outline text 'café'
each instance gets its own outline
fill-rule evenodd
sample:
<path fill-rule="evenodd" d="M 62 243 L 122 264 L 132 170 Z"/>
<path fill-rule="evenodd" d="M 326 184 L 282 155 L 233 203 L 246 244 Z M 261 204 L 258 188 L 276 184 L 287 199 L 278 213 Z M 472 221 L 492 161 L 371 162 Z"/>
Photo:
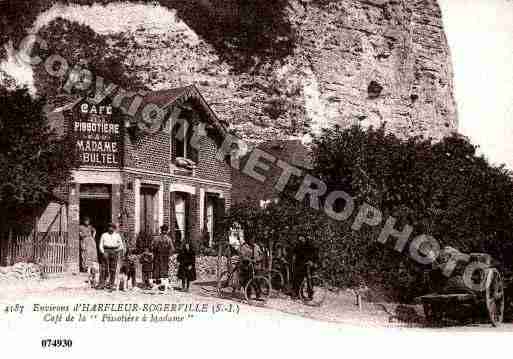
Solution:
<path fill-rule="evenodd" d="M 150 133 L 139 132 L 135 127 L 138 119 L 127 115 L 112 105 L 112 98 L 106 97 L 99 103 L 95 103 L 89 98 L 75 99 L 53 110 L 51 115 L 60 119 L 57 125 L 65 129 L 76 144 L 80 158 L 80 166 L 73 174 L 73 180 L 60 191 L 63 203 L 50 203 L 38 221 L 39 232 L 66 231 L 70 250 L 67 268 L 76 268 L 78 264 L 78 227 L 84 217 L 89 217 L 99 236 L 109 222 L 117 223 L 121 233 L 132 243 L 157 233 L 163 224 L 168 224 L 173 239 L 201 241 L 206 245 L 212 245 L 218 227 L 217 223 L 231 203 L 231 169 L 227 161 L 215 158 L 227 131 L 224 122 L 220 121 L 194 85 L 180 88 L 151 92 L 145 95 L 141 108 L 146 104 L 154 104 L 164 111 L 166 120 L 158 131 Z M 190 140 L 194 127 L 199 124 L 205 125 L 206 131 L 199 140 L 199 146 L 191 146 Z M 171 126 L 185 121 L 188 126 Z"/>

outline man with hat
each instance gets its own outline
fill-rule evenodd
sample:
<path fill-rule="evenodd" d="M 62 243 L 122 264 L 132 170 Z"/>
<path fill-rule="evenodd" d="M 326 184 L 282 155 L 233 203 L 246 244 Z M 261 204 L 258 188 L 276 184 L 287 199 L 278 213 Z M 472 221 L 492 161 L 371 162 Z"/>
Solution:
<path fill-rule="evenodd" d="M 112 223 L 108 223 L 108 232 L 103 233 L 100 239 L 99 248 L 101 254 L 103 258 L 104 274 L 99 286 L 100 289 L 104 288 L 107 275 L 109 276 L 109 283 L 106 288 L 113 290 L 116 282 L 116 277 L 119 259 L 121 254 L 124 252 L 124 244 L 120 234 L 116 230 L 116 225 Z"/>

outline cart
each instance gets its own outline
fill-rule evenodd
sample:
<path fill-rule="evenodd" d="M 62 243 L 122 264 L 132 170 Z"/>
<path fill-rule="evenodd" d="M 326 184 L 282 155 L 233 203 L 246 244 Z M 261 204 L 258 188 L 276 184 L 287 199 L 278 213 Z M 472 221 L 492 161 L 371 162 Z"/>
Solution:
<path fill-rule="evenodd" d="M 459 309 L 468 308 L 467 316 L 470 316 L 472 320 L 486 318 L 494 327 L 498 326 L 503 322 L 505 305 L 505 282 L 499 270 L 490 255 L 483 253 L 472 253 L 470 256 L 470 262 L 466 262 L 463 267 L 457 265 L 451 277 L 446 279 L 440 284 L 435 292 L 420 297 L 427 322 L 431 324 L 435 323 L 439 323 L 444 319 L 444 315 L 449 316 Z M 484 264 L 481 270 L 476 270 L 475 275 L 472 279 L 472 283 L 483 283 L 483 285 L 479 290 L 470 288 L 463 282 L 463 271 L 467 264 L 476 261 Z M 506 284 L 511 281 L 507 280 Z"/>

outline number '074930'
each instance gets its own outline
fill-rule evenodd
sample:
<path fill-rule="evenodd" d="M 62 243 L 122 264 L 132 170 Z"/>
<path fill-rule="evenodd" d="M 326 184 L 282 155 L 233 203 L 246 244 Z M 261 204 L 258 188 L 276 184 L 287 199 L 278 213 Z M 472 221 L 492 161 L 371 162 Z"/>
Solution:
<path fill-rule="evenodd" d="M 42 339 L 41 342 L 41 346 L 44 348 L 71 348 L 72 346 L 72 340 L 70 339 Z"/>

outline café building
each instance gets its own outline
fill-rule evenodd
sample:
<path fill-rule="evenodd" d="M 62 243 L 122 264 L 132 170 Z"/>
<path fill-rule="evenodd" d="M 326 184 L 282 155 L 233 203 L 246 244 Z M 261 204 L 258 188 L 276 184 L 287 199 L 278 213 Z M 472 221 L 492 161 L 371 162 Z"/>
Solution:
<path fill-rule="evenodd" d="M 79 266 L 78 229 L 83 217 L 89 217 L 97 231 L 98 241 L 108 222 L 114 222 L 131 243 L 158 233 L 161 225 L 168 224 L 171 236 L 182 240 L 189 239 L 201 245 L 212 245 L 216 231 L 216 223 L 230 205 L 231 181 L 231 169 L 227 159 L 218 159 L 216 155 L 227 132 L 227 125 L 219 120 L 195 86 L 150 92 L 138 98 L 138 108 L 144 108 L 148 103 L 161 109 L 162 120 L 153 122 L 147 126 L 141 126 L 141 114 L 121 110 L 119 106 L 114 106 L 115 98 L 107 96 L 99 102 L 88 97 L 75 98 L 52 109 L 49 114 L 50 123 L 76 144 L 80 160 L 80 167 L 73 172 L 72 180 L 58 192 L 63 201 L 50 202 L 38 220 L 38 232 L 63 231 L 67 233 L 68 240 L 67 271 L 77 271 Z M 200 125 L 203 130 L 196 132 L 192 130 Z M 194 136 L 196 145 L 190 140 Z"/>

